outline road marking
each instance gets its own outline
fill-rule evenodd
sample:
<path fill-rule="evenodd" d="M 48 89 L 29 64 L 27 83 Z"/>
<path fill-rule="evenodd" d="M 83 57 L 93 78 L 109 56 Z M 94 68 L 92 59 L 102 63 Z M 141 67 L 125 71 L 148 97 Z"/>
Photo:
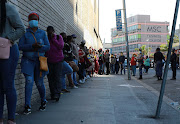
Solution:
<path fill-rule="evenodd" d="M 136 88 L 142 88 L 144 86 L 135 86 L 127 84 L 123 85 L 119 85 L 117 86 L 124 87 L 128 87 L 131 88 L 129 87 Z"/>

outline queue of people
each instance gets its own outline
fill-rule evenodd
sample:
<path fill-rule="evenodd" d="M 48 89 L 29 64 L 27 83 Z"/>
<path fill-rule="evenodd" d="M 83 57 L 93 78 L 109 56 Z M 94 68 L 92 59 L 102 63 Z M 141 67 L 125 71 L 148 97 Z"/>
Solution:
<path fill-rule="evenodd" d="M 48 26 L 46 31 L 40 29 L 39 27 L 40 15 L 36 12 L 31 12 L 27 17 L 29 25 L 25 31 L 25 27 L 16 8 L 5 0 L 1 0 L 0 9 L 1 9 L 0 34 L 0 43 L 3 44 L 3 47 L 0 46 L 0 69 L 1 67 L 0 76 L 0 124 L 3 124 L 4 99 L 6 94 L 7 107 L 8 111 L 8 124 L 15 124 L 15 116 L 17 100 L 17 97 L 14 80 L 15 78 L 15 73 L 19 58 L 19 50 L 22 51 L 21 64 L 21 72 L 23 73 L 25 80 L 25 97 L 24 114 L 29 115 L 31 112 L 31 100 L 33 85 L 35 81 L 41 100 L 39 111 L 45 111 L 47 102 L 46 89 L 44 83 L 44 77 L 47 76 L 48 78 L 51 100 L 59 101 L 61 94 L 70 92 L 67 88 L 67 86 L 71 88 L 76 89 L 94 74 L 95 68 L 98 69 L 99 65 L 97 65 L 97 53 L 95 49 L 91 48 L 90 47 L 89 51 L 85 45 L 87 41 L 83 40 L 79 46 L 76 40 L 77 36 L 74 34 L 68 36 L 63 32 L 59 34 L 55 32 L 53 26 Z M 80 75 L 79 76 L 79 82 L 77 79 L 76 74 Z M 66 76 L 69 83 L 66 82 Z M 19 43 L 15 42 L 19 39 Z M 9 49 L 9 56 L 7 53 Z"/>
<path fill-rule="evenodd" d="M 31 112 L 31 100 L 33 85 L 35 81 L 41 100 L 39 111 L 45 111 L 47 102 L 46 93 L 46 89 L 44 83 L 44 77 L 47 76 L 48 78 L 51 100 L 59 101 L 60 97 L 62 93 L 70 93 L 67 87 L 68 86 L 71 88 L 76 89 L 83 84 L 91 77 L 96 73 L 101 75 L 106 74 L 106 75 L 113 74 L 122 74 L 126 75 L 126 59 L 122 51 L 119 56 L 110 53 L 108 49 L 104 51 L 101 48 L 97 51 L 91 47 L 89 49 L 85 46 L 87 41 L 83 40 L 78 46 L 76 39 L 77 38 L 76 34 L 72 34 L 67 36 L 67 34 L 63 32 L 59 34 L 55 33 L 54 26 L 48 26 L 46 31 L 40 29 L 38 25 L 40 20 L 40 15 L 36 12 L 32 12 L 27 16 L 29 25 L 25 32 L 25 27 L 21 19 L 19 14 L 14 6 L 10 4 L 5 0 L 1 0 L 0 9 L 1 9 L 0 34 L 0 43 L 3 44 L 3 48 L 0 49 L 1 54 L 0 55 L 0 69 L 1 67 L 0 76 L 0 124 L 3 124 L 3 115 L 4 99 L 6 94 L 7 107 L 8 111 L 8 124 L 15 124 L 15 114 L 16 110 L 17 96 L 14 81 L 16 68 L 18 63 L 19 57 L 19 50 L 22 51 L 21 64 L 21 72 L 23 73 L 25 80 L 25 97 L 24 114 L 29 115 Z M 141 48 L 138 55 L 133 54 L 131 61 L 132 75 L 135 76 L 136 74 L 136 66 L 138 61 L 139 73 L 139 79 L 142 79 L 143 67 L 145 67 L 145 73 L 147 73 L 150 66 L 150 60 L 148 56 L 144 57 Z M 162 70 L 164 57 L 159 48 L 158 47 L 154 56 L 154 60 L 156 64 L 156 75 L 158 80 L 162 80 Z M 175 50 L 172 51 L 171 61 L 172 69 L 173 73 L 172 80 L 176 80 L 176 57 Z M 9 56 L 3 56 L 8 49 L 9 46 Z M 19 38 L 19 44 L 15 43 Z M 79 76 L 79 82 L 77 79 L 77 73 Z M 66 84 L 66 76 L 68 80 L 68 84 Z"/>

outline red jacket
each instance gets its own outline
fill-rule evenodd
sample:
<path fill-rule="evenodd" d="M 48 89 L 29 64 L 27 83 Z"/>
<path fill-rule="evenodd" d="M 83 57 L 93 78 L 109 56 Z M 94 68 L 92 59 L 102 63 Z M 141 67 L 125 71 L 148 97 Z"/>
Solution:
<path fill-rule="evenodd" d="M 131 59 L 131 66 L 137 65 L 136 64 L 136 59 L 137 58 L 133 57 Z"/>

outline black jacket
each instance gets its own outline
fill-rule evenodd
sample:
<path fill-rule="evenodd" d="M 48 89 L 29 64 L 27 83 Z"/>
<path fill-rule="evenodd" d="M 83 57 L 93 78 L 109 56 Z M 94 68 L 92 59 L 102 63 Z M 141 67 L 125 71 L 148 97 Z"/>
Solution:
<path fill-rule="evenodd" d="M 159 51 L 160 52 L 156 52 L 154 55 L 154 60 L 155 62 L 164 60 L 164 58 L 163 54 Z"/>
<path fill-rule="evenodd" d="M 172 66 L 176 66 L 177 60 L 176 62 L 177 58 L 177 56 L 174 52 L 171 56 L 171 60 L 170 58 L 171 64 Z"/>
<path fill-rule="evenodd" d="M 124 55 L 119 57 L 119 62 L 122 63 L 120 62 L 124 63 L 125 59 L 125 56 Z"/>
<path fill-rule="evenodd" d="M 63 52 L 64 56 L 64 60 L 67 61 L 73 61 L 73 57 L 71 45 L 67 43 L 65 43 L 64 46 Z"/>

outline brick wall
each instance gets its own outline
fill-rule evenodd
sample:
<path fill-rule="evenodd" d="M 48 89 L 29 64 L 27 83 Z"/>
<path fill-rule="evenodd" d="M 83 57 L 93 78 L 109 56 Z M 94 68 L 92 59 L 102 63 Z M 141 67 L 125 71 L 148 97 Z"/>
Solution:
<path fill-rule="evenodd" d="M 10 2 L 16 6 L 24 23 L 27 28 L 28 24 L 28 20 L 27 18 L 28 14 L 32 11 L 35 11 L 39 13 L 40 17 L 39 28 L 45 30 L 50 25 L 54 27 L 57 34 L 58 34 L 62 32 L 66 32 L 68 35 L 75 34 L 77 35 L 77 41 L 75 41 L 79 44 L 84 38 L 87 42 L 87 46 L 92 46 L 96 48 L 101 47 L 101 44 L 100 37 L 96 37 L 96 33 L 95 35 L 94 30 L 95 28 L 98 34 L 99 31 L 98 14 L 98 7 L 96 7 L 97 9 L 96 13 L 94 13 L 94 4 L 92 4 L 94 0 L 9 0 Z M 18 100 L 17 105 L 17 109 L 18 111 L 22 111 L 24 107 L 25 89 L 25 81 L 24 76 L 21 72 L 20 64 L 21 60 L 22 59 L 19 59 L 18 67 L 17 67 L 15 79 L 15 86 L 17 90 Z M 40 101 L 39 94 L 35 85 L 34 85 L 33 89 L 32 102 L 33 104 L 33 101 Z M 49 94 L 49 90 L 48 86 L 47 77 L 45 77 L 45 83 L 47 91 L 47 95 Z M 7 112 L 7 110 L 5 107 L 5 112 Z M 20 58 L 21 58 L 22 54 L 21 53 Z"/>

